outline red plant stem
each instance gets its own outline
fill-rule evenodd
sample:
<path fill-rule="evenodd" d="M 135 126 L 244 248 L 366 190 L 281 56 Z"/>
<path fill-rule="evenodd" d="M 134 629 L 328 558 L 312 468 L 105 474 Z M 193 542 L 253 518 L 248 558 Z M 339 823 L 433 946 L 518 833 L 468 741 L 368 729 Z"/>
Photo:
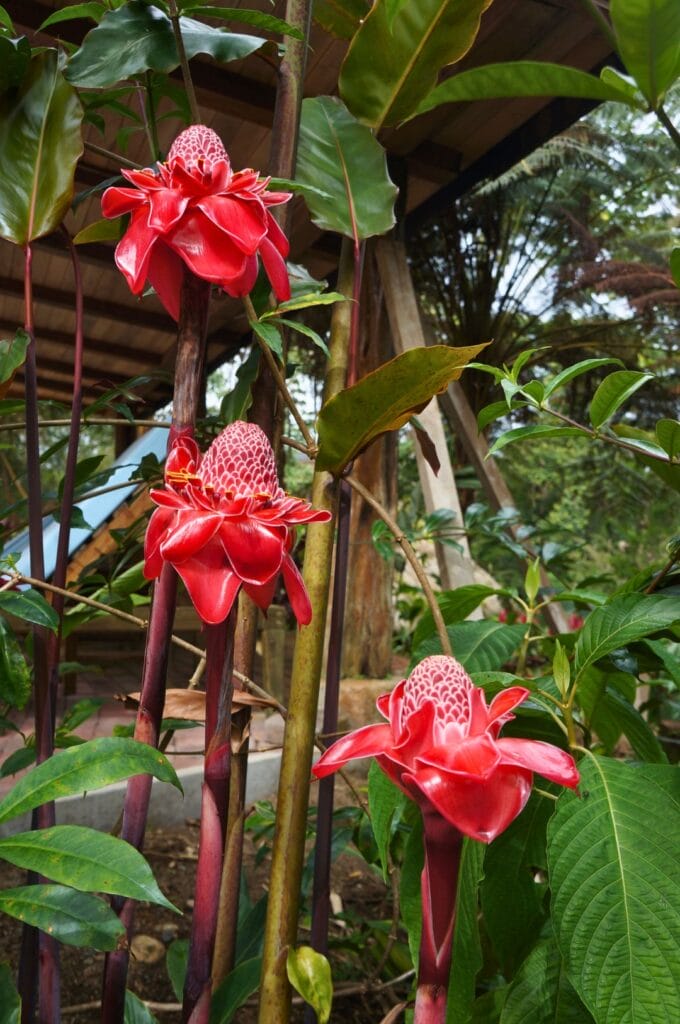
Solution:
<path fill-rule="evenodd" d="M 182 289 L 176 361 L 172 424 L 169 434 L 168 448 L 180 434 L 192 434 L 204 381 L 205 341 L 210 285 L 185 270 Z M 171 566 L 165 564 L 153 590 L 141 685 L 140 702 L 135 725 L 135 739 L 157 747 L 165 696 L 167 668 L 177 592 L 177 575 Z M 123 1024 L 125 992 L 129 955 L 126 948 L 107 955 L 104 970 L 102 1004 L 102 1024 Z M 151 776 L 139 775 L 129 779 L 124 805 L 121 838 L 141 849 L 144 839 L 152 782 Z M 115 898 L 112 903 L 130 937 L 133 927 L 135 907 L 134 901 Z"/>
<path fill-rule="evenodd" d="M 45 579 L 43 541 L 42 500 L 40 472 L 36 345 L 34 327 L 32 277 L 32 248 L 28 243 L 25 250 L 24 296 L 25 308 L 25 330 L 29 338 L 25 364 L 25 413 L 29 546 L 31 575 L 41 581 Z M 26 1024 L 34 1017 L 37 991 L 41 1024 L 57 1024 L 60 1019 L 60 990 L 59 949 L 55 940 L 43 932 L 37 933 L 25 926 L 22 942 L 22 962 L 18 982 L 22 1003 L 22 1023 Z M 35 716 L 36 728 L 36 761 L 40 763 L 50 757 L 54 749 L 54 720 L 50 698 L 47 632 L 44 628 L 34 625 L 32 629 Z M 33 815 L 32 828 L 45 828 L 54 824 L 54 803 L 50 802 L 39 807 Z M 29 874 L 28 883 L 37 881 L 36 875 Z"/>
<path fill-rule="evenodd" d="M 192 1024 L 207 1024 L 210 1008 L 212 963 L 218 914 L 218 902 L 224 853 L 231 761 L 231 708 L 233 692 L 233 643 L 236 615 L 235 608 L 221 625 L 206 625 L 206 703 L 204 780 L 202 788 L 201 819 L 194 906 L 183 1002 L 183 1020 Z"/>
<path fill-rule="evenodd" d="M 452 942 L 455 923 L 458 877 L 463 838 L 462 834 L 433 809 L 423 809 L 425 863 L 421 877 L 422 925 L 414 1024 L 445 1024 L 448 983 L 451 965 Z"/>

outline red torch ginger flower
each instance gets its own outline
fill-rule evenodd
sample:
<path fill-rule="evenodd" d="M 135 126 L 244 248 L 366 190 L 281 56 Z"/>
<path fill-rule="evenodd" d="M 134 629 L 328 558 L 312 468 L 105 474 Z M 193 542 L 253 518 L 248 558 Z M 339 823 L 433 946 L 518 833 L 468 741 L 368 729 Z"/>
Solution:
<path fill-rule="evenodd" d="M 279 486 L 273 451 L 264 432 L 256 424 L 235 421 L 221 432 L 202 457 L 194 438 L 180 437 L 169 453 L 165 469 L 166 489 L 149 492 L 157 506 L 150 519 L 145 540 L 144 575 L 151 580 L 159 575 L 164 562 L 171 563 L 181 577 L 201 619 L 214 625 L 226 619 L 241 585 L 258 606 L 266 611 L 274 595 L 278 576 L 281 572 L 291 604 L 300 626 L 310 622 L 312 611 L 303 580 L 290 554 L 298 524 L 330 521 L 329 511 L 312 509 L 306 501 L 287 495 Z"/>
<path fill-rule="evenodd" d="M 236 298 L 248 294 L 256 282 L 259 255 L 278 300 L 290 299 L 290 287 L 285 261 L 290 246 L 267 207 L 288 201 L 290 193 L 266 191 L 269 180 L 250 168 L 233 173 L 226 150 L 217 134 L 206 126 L 194 125 L 182 132 L 173 143 L 166 162 L 153 169 L 120 171 L 135 188 L 111 187 L 102 196 L 102 212 L 108 219 L 131 213 L 130 225 L 116 248 L 115 259 L 133 294 L 140 294 L 148 280 L 175 321 L 179 316 L 179 300 L 184 264 L 198 277 L 217 285 Z"/>
<path fill-rule="evenodd" d="M 521 686 L 500 691 L 488 707 L 483 690 L 475 686 L 461 665 L 452 657 L 434 656 L 425 659 L 393 691 L 378 698 L 377 707 L 390 723 L 366 726 L 335 742 L 312 769 L 319 779 L 341 767 L 351 759 L 374 755 L 382 770 L 425 811 L 438 813 L 463 834 L 488 843 L 501 833 L 523 809 L 530 795 L 534 771 L 571 789 L 577 786 L 580 775 L 570 754 L 548 743 L 526 739 L 498 737 L 502 726 L 515 717 L 511 711 L 528 697 L 529 691 Z"/>

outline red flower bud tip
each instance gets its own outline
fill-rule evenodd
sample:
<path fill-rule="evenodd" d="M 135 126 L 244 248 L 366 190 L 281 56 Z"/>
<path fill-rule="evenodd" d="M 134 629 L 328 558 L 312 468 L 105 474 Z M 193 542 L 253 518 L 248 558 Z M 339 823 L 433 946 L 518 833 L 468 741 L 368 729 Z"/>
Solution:
<path fill-rule="evenodd" d="M 524 687 L 511 687 L 498 693 L 487 707 L 484 691 L 474 685 L 465 670 L 455 659 L 443 656 L 426 657 L 391 693 L 381 696 L 376 704 L 389 723 L 361 728 L 333 744 L 312 769 L 320 779 L 355 758 L 374 756 L 385 773 L 408 795 L 420 805 L 424 815 L 436 813 L 463 834 L 488 843 L 501 833 L 523 809 L 530 795 L 534 772 L 570 788 L 578 786 L 579 774 L 571 754 L 545 742 L 498 736 L 503 725 L 515 717 L 512 712 L 530 693 Z"/>
<path fill-rule="evenodd" d="M 265 433 L 255 424 L 236 422 L 224 429 L 202 457 L 194 438 L 180 437 L 167 456 L 165 471 L 166 490 L 151 490 L 151 497 L 158 506 L 151 516 L 146 533 L 144 575 L 151 580 L 159 575 L 164 561 L 173 565 L 183 581 L 201 619 L 215 625 L 227 617 L 241 585 L 258 606 L 265 611 L 272 601 L 280 573 L 299 625 L 310 623 L 312 611 L 303 580 L 290 554 L 294 544 L 297 524 L 330 521 L 329 511 L 312 509 L 306 501 L 286 495 L 279 485 L 274 455 Z"/>
<path fill-rule="evenodd" d="M 290 298 L 290 286 L 285 262 L 289 249 L 288 241 L 267 207 L 288 201 L 291 193 L 267 191 L 268 178 L 261 178 L 257 171 L 248 169 L 233 173 L 226 150 L 217 134 L 205 125 L 192 125 L 175 139 L 166 162 L 153 169 L 120 171 L 135 188 L 111 187 L 102 196 L 102 212 L 108 219 L 131 213 L 130 225 L 116 248 L 115 260 L 134 294 L 140 294 L 149 281 L 170 314 L 177 320 L 184 267 L 236 297 L 248 294 L 256 282 L 259 257 L 279 301 Z"/>

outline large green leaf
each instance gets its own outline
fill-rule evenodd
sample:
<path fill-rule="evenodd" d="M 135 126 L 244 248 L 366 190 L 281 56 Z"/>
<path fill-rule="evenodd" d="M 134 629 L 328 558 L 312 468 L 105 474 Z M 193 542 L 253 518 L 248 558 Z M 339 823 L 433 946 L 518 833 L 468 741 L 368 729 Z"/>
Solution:
<path fill-rule="evenodd" d="M 506 97 L 559 96 L 602 100 L 625 100 L 626 96 L 620 90 L 596 77 L 574 68 L 549 62 L 519 61 L 486 65 L 468 70 L 449 78 L 430 92 L 414 112 L 419 114 L 432 109 L 444 103 Z"/>
<path fill-rule="evenodd" d="M 508 625 L 492 620 L 471 621 L 447 626 L 447 632 L 456 658 L 461 662 L 468 672 L 478 672 L 493 671 L 501 667 L 518 647 L 527 628 L 520 624 Z M 441 646 L 438 637 L 434 635 L 426 639 L 413 654 L 413 663 L 418 662 L 428 655 L 441 653 Z"/>
<path fill-rule="evenodd" d="M 162 753 L 149 745 L 129 738 L 115 737 L 101 737 L 61 751 L 34 768 L 17 783 L 0 804 L 0 822 L 5 821 L 54 799 L 97 789 L 137 774 L 149 774 L 182 790 L 181 784 L 173 767 Z"/>
<path fill-rule="evenodd" d="M 562 959 L 553 936 L 540 940 L 525 960 L 509 988 L 500 1018 L 500 1024 L 555 1024 L 588 1024 L 593 1020 L 566 976 Z"/>
<path fill-rule="evenodd" d="M 232 1020 L 236 1011 L 259 987 L 262 962 L 261 957 L 254 957 L 241 963 L 232 970 L 213 993 L 210 1008 L 210 1024 L 229 1024 Z"/>
<path fill-rule="evenodd" d="M 602 357 L 583 360 L 566 368 L 559 372 L 550 380 L 545 385 L 544 395 L 546 400 L 556 391 L 562 388 L 572 380 L 581 375 L 602 366 L 614 363 L 622 365 L 621 361 L 614 358 Z"/>
<path fill-rule="evenodd" d="M 315 467 L 339 475 L 350 462 L 375 439 L 385 432 L 398 429 L 409 421 L 414 412 L 421 411 L 433 396 L 445 390 L 449 382 L 459 378 L 465 366 L 485 345 L 453 348 L 445 344 L 406 351 L 364 377 L 353 386 L 342 391 L 323 406 L 316 423 L 320 445 Z"/>
<path fill-rule="evenodd" d="M 489 450 L 490 455 L 515 442 L 535 439 L 544 440 L 548 438 L 558 437 L 585 436 L 585 431 L 579 427 L 561 426 L 550 424 L 536 424 L 527 426 L 510 429 L 501 433 Z"/>
<path fill-rule="evenodd" d="M 20 646 L 9 625 L 0 616 L 0 701 L 15 709 L 21 709 L 26 705 L 31 693 L 31 673 Z"/>
<path fill-rule="evenodd" d="M 12 380 L 17 369 L 25 362 L 27 349 L 31 338 L 23 329 L 18 329 L 12 339 L 0 340 L 0 385 Z"/>
<path fill-rule="evenodd" d="M 597 429 L 606 424 L 626 400 L 633 395 L 640 387 L 653 378 L 654 374 L 638 371 L 620 370 L 608 375 L 599 385 L 590 404 L 590 419 L 593 427 Z"/>
<path fill-rule="evenodd" d="M 680 466 L 677 461 L 673 463 L 661 461 L 659 456 L 663 457 L 668 454 L 661 445 L 657 446 L 652 441 L 653 436 L 650 432 L 619 421 L 612 428 L 613 432 L 635 448 L 635 458 L 643 465 L 647 467 L 659 477 L 665 484 L 676 492 L 680 494 Z M 649 457 L 653 451 L 657 457 Z"/>
<path fill-rule="evenodd" d="M 680 880 L 677 869 L 677 825 L 680 818 L 680 775 L 674 766 L 634 765 L 589 755 L 581 764 L 581 796 L 566 792 L 559 797 L 556 813 L 548 827 L 548 856 L 555 932 L 569 978 L 598 1024 L 659 1024 L 680 1019 L 680 946 L 677 923 L 680 904 Z"/>
<path fill-rule="evenodd" d="M 359 27 L 361 21 L 366 15 L 370 7 L 370 0 L 315 0 L 313 7 L 313 17 L 327 32 L 344 39 L 351 39 Z"/>
<path fill-rule="evenodd" d="M 485 926 L 506 976 L 511 978 L 534 943 L 547 915 L 544 909 L 545 885 L 536 881 L 536 871 L 546 869 L 546 829 L 548 820 L 554 808 L 552 801 L 540 794 L 534 792 L 521 815 L 488 848 L 485 859 L 485 876 L 481 891 L 481 897 Z"/>
<path fill-rule="evenodd" d="M 656 423 L 655 430 L 656 437 L 660 445 L 668 455 L 670 459 L 677 459 L 680 455 L 680 421 L 668 418 L 663 418 Z"/>
<path fill-rule="evenodd" d="M 495 588 L 480 584 L 471 584 L 437 594 L 437 599 L 445 624 L 449 624 L 462 621 L 488 597 L 500 592 Z M 413 636 L 413 648 L 417 649 L 425 638 L 432 635 L 435 631 L 434 621 L 431 613 L 428 609 L 423 615 L 419 621 Z"/>
<path fill-rule="evenodd" d="M 0 593 L 0 610 L 28 622 L 45 627 L 55 632 L 58 627 L 59 621 L 56 613 L 40 593 L 31 589 L 17 591 L 4 591 Z"/>
<path fill-rule="evenodd" d="M 124 1024 L 158 1024 L 157 1018 L 153 1014 L 147 1005 L 136 995 L 131 990 L 126 990 L 125 995 L 124 1020 Z"/>
<path fill-rule="evenodd" d="M 0 1024 L 19 1024 L 21 1016 L 21 1001 L 15 987 L 10 966 L 6 963 L 0 963 Z"/>
<path fill-rule="evenodd" d="M 610 604 L 596 608 L 591 612 L 579 633 L 575 649 L 574 669 L 576 678 L 591 664 L 618 648 L 662 629 L 680 618 L 680 601 L 677 597 L 633 594 L 614 599 Z"/>
<path fill-rule="evenodd" d="M 368 128 L 357 121 L 340 100 L 334 97 L 322 96 L 303 100 L 295 179 L 310 189 L 304 195 L 313 220 L 319 227 L 359 239 L 388 232 L 394 224 L 394 206 L 397 190 L 388 175 L 385 151 Z"/>
<path fill-rule="evenodd" d="M 56 229 L 69 208 L 72 199 L 75 168 L 83 149 L 81 126 L 83 111 L 75 91 L 65 80 L 60 69 L 60 58 L 56 50 L 48 50 L 33 56 L 19 89 L 0 98 L 0 236 L 19 245 L 23 245 Z"/>
<path fill-rule="evenodd" d="M 485 844 L 465 837 L 461 854 L 458 879 L 455 928 L 452 946 L 452 955 L 446 1011 L 446 1024 L 467 1024 L 471 1019 L 472 1007 L 476 992 L 476 977 L 482 965 L 483 961 L 479 930 L 479 886 L 484 874 Z"/>
<path fill-rule="evenodd" d="M 171 22 L 168 16 L 156 6 L 147 5 L 139 0 L 133 1 L 105 15 L 100 24 L 89 32 L 80 48 L 70 61 L 67 76 L 70 81 L 81 87 L 95 88 L 108 86 L 151 70 L 168 73 L 179 66 L 179 60 Z M 232 33 L 223 28 L 216 28 L 187 17 L 181 17 L 180 23 L 184 45 L 188 59 L 205 52 L 222 63 L 242 59 L 262 46 L 266 40 L 257 37 Z"/>
<path fill-rule="evenodd" d="M 36 872 L 57 882 L 85 892 L 101 892 L 115 894 L 157 904 L 171 910 L 177 910 L 159 890 L 147 861 L 134 847 L 120 839 L 87 827 L 63 825 L 0 838 L 0 858 L 19 867 Z"/>
<path fill-rule="evenodd" d="M 89 946 L 99 950 L 115 950 L 119 941 L 125 934 L 125 928 L 110 906 L 101 899 L 65 886 L 40 884 L 0 890 L 0 911 L 47 932 L 62 943 L 79 947 Z"/>
<path fill-rule="evenodd" d="M 470 48 L 478 32 L 481 15 L 492 0 L 420 0 L 403 5 L 390 23 L 390 10 L 386 0 L 377 0 L 363 21 L 349 48 L 340 72 L 339 89 L 341 97 L 355 116 L 375 129 L 397 124 L 410 116 L 433 87 L 442 68 L 461 59 Z"/>
<path fill-rule="evenodd" d="M 422 818 L 419 814 L 415 821 L 406 841 L 399 883 L 399 902 L 402 920 L 407 931 L 409 948 L 414 965 L 418 964 L 422 923 L 421 877 L 424 864 L 424 851 Z"/>
<path fill-rule="evenodd" d="M 680 74 L 680 4 L 675 0 L 610 0 L 610 14 L 616 35 L 619 52 L 628 70 L 654 109 L 662 102 L 666 92 Z"/>
<path fill-rule="evenodd" d="M 404 804 L 409 798 L 385 775 L 376 762 L 372 760 L 368 774 L 368 796 L 371 826 L 377 845 L 384 877 L 387 881 L 389 864 L 388 852 L 394 833 L 394 822 L 400 818 Z"/>

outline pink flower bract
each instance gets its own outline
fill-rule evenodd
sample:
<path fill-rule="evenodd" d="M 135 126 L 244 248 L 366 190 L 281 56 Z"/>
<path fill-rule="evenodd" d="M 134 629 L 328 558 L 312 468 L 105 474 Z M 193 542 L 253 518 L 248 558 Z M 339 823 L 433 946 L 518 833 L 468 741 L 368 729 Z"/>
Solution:
<path fill-rule="evenodd" d="M 291 605 L 300 626 L 310 622 L 312 610 L 303 581 L 291 555 L 297 524 L 330 521 L 331 515 L 327 510 L 314 510 L 306 501 L 286 495 L 279 485 L 273 452 L 265 433 L 256 425 L 237 421 L 222 431 L 202 457 L 194 438 L 180 437 L 169 452 L 165 469 L 166 489 L 150 491 L 156 506 L 146 531 L 144 573 L 149 580 L 158 577 L 164 562 L 169 562 L 182 578 L 200 618 L 213 625 L 226 619 L 241 585 L 259 607 L 266 611 L 274 595 L 278 576 L 281 572 Z"/>
<path fill-rule="evenodd" d="M 487 707 L 484 691 L 474 685 L 462 666 L 452 657 L 432 656 L 423 660 L 391 693 L 381 696 L 376 704 L 389 723 L 366 726 L 335 742 L 312 769 L 319 779 L 341 767 L 351 759 L 373 755 L 384 772 L 428 814 L 434 810 L 463 834 L 488 843 L 504 830 L 522 810 L 530 795 L 534 772 L 572 789 L 578 785 L 579 774 L 571 754 L 542 741 L 499 737 L 502 725 L 515 717 L 512 712 L 530 693 L 521 686 L 500 691 Z"/>
<path fill-rule="evenodd" d="M 269 179 L 260 177 L 257 171 L 249 169 L 233 172 L 225 149 L 218 135 L 204 125 L 194 125 L 179 134 L 171 148 L 166 162 L 153 169 L 120 171 L 135 188 L 111 187 L 102 196 L 102 212 L 108 219 L 131 213 L 131 221 L 115 252 L 116 263 L 134 294 L 141 294 L 147 281 L 153 286 L 164 306 L 176 321 L 179 316 L 179 303 L 184 264 L 198 277 L 217 285 L 236 298 L 248 294 L 256 282 L 259 255 L 278 300 L 290 299 L 290 287 L 285 261 L 290 246 L 267 207 L 288 201 L 290 193 L 266 191 Z"/>

